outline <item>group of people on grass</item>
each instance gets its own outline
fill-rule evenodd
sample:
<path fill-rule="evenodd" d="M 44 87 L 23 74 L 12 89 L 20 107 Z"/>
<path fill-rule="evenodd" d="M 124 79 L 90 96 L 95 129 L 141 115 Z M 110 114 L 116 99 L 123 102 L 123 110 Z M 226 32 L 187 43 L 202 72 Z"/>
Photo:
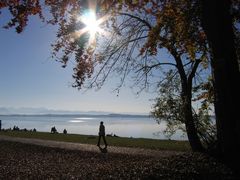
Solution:
<path fill-rule="evenodd" d="M 55 126 L 54 125 L 51 129 L 51 133 L 53 134 L 58 133 L 58 132 Z M 65 128 L 63 131 L 63 134 L 67 134 L 67 130 Z"/>
<path fill-rule="evenodd" d="M 1 130 L 4 131 L 21 131 L 28 132 L 28 131 L 32 132 L 36 132 L 37 131 L 34 127 L 34 129 L 29 129 L 25 128 L 21 129 L 17 126 L 14 125 L 13 128 L 3 129 L 1 127 L 1 123 L 0 124 L 0 132 Z M 0 121 L 1 122 L 1 120 Z"/>

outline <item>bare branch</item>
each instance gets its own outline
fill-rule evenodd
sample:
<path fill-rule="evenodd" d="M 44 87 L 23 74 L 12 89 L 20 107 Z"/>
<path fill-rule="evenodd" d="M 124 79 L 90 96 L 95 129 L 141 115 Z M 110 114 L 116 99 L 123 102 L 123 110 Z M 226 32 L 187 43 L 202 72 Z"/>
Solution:
<path fill-rule="evenodd" d="M 163 65 L 170 65 L 176 67 L 176 64 L 170 63 L 158 63 L 156 64 L 155 64 L 151 66 L 146 65 L 138 70 L 137 69 L 136 73 L 145 69 L 146 70 L 147 68 L 148 71 L 156 67 Z"/>
<path fill-rule="evenodd" d="M 146 21 L 137 16 L 135 16 L 131 14 L 125 13 L 121 13 L 121 12 L 118 14 L 128 16 L 137 20 L 141 22 L 146 25 L 149 29 L 152 29 L 152 26 Z"/>

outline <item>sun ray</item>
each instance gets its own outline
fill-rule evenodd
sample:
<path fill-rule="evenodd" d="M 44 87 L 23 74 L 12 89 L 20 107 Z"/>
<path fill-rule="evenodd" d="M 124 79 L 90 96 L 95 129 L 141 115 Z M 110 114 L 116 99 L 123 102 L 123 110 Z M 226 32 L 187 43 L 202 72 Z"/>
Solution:
<path fill-rule="evenodd" d="M 105 32 L 101 27 L 100 29 L 100 24 L 101 24 L 108 19 L 108 16 L 104 16 L 101 18 L 97 19 L 95 11 L 93 9 L 89 9 L 80 16 L 79 17 L 77 21 L 80 22 L 82 22 L 85 26 L 85 27 L 79 30 L 75 30 L 77 31 L 73 34 L 73 37 L 79 37 L 85 33 L 89 33 L 90 37 L 89 38 L 89 44 L 90 44 L 94 43 L 96 39 L 96 35 L 99 34 L 104 34 Z"/>

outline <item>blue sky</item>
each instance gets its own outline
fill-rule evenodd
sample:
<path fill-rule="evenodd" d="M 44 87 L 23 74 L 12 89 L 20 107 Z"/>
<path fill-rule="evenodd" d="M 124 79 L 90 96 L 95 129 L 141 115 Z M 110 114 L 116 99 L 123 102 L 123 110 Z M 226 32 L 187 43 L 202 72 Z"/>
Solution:
<path fill-rule="evenodd" d="M 91 90 L 84 92 L 71 87 L 72 79 L 72 67 L 62 68 L 60 63 L 56 62 L 50 58 L 51 48 L 50 44 L 55 40 L 56 27 L 50 26 L 46 26 L 39 21 L 38 18 L 32 18 L 24 32 L 20 34 L 16 33 L 14 28 L 6 30 L 7 29 L 0 28 L 0 107 L 43 107 L 51 109 L 66 110 L 93 111 L 103 111 L 121 113 L 131 112 L 136 113 L 149 113 L 153 102 L 149 99 L 153 99 L 155 95 L 151 93 L 143 92 L 138 96 L 127 86 L 121 90 L 119 96 L 111 91 L 116 87 L 109 81 L 100 91 Z M 6 14 L 2 14 L 0 17 L 0 26 L 2 27 L 6 22 Z"/>

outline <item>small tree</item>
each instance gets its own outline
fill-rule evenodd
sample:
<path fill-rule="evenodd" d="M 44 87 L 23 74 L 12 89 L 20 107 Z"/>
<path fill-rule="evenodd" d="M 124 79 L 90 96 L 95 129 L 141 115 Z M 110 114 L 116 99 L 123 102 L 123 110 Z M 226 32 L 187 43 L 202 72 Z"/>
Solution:
<path fill-rule="evenodd" d="M 155 103 L 152 110 L 151 115 L 156 119 L 159 124 L 163 121 L 167 122 L 166 129 L 162 132 L 169 138 L 174 134 L 175 134 L 177 130 L 181 130 L 184 133 L 186 133 L 186 130 L 184 126 L 184 116 L 182 108 L 183 107 L 183 103 L 180 97 L 181 88 L 180 83 L 179 77 L 175 75 L 172 71 L 168 71 L 166 80 L 159 88 L 159 96 L 155 99 Z M 192 107 L 192 111 L 195 124 L 197 131 L 198 136 L 200 137 L 201 141 L 206 149 L 212 148 L 216 143 L 216 133 L 215 120 L 211 119 L 209 112 L 213 103 L 213 98 L 211 80 L 210 80 L 205 83 L 201 83 L 193 88 L 193 101 L 202 101 L 198 104 L 201 104 L 200 108 L 196 107 Z"/>

